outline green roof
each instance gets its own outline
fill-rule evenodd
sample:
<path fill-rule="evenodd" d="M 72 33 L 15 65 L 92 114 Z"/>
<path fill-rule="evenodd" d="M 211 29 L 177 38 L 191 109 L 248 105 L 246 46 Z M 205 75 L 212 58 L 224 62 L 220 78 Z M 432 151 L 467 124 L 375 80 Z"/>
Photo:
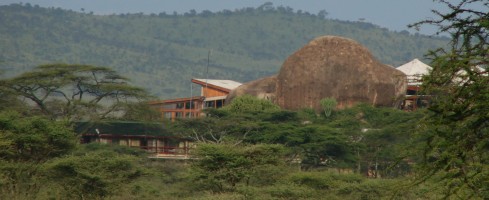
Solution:
<path fill-rule="evenodd" d="M 174 136 L 165 128 L 163 123 L 136 122 L 126 121 L 108 121 L 106 122 L 76 122 L 74 128 L 75 132 L 78 134 L 100 134 L 123 135 L 140 135 L 163 136 Z"/>

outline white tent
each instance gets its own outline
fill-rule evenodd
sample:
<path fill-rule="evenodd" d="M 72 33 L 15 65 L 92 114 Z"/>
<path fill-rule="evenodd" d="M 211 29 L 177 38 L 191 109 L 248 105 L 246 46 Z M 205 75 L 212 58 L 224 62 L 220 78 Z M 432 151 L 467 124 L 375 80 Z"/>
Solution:
<path fill-rule="evenodd" d="M 415 59 L 411 61 L 396 68 L 398 70 L 399 70 L 408 76 L 423 75 L 425 75 L 429 73 L 429 70 L 431 70 L 431 67 L 417 59 Z"/>
<path fill-rule="evenodd" d="M 432 68 L 428 65 L 422 62 L 418 59 L 415 59 L 411 61 L 396 68 L 398 70 L 406 74 L 408 80 L 408 84 L 411 85 L 419 85 L 421 84 L 420 80 L 423 75 L 427 75 Z"/>

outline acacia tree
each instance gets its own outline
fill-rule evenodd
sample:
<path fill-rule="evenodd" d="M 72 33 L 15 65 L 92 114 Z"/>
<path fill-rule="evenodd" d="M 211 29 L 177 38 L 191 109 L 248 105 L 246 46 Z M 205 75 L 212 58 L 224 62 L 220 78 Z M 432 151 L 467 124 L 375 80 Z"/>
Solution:
<path fill-rule="evenodd" d="M 470 199 L 475 196 L 481 198 L 489 198 L 489 157 L 489 79 L 487 69 L 489 61 L 489 46 L 488 42 L 489 32 L 489 2 L 481 0 L 462 0 L 457 3 L 450 3 L 453 1 L 439 0 L 440 3 L 446 5 L 450 11 L 444 13 L 437 11 L 432 11 L 439 17 L 435 19 L 422 21 L 411 26 L 417 27 L 424 24 L 435 25 L 439 27 L 439 33 L 449 33 L 451 37 L 450 49 L 438 49 L 430 53 L 433 69 L 429 75 L 424 77 L 423 84 L 425 93 L 432 95 L 432 102 L 429 108 L 431 112 L 424 121 L 420 136 L 422 140 L 426 142 L 422 149 L 424 155 L 420 167 L 420 180 L 434 179 L 443 185 L 447 195 L 456 195 L 463 199 Z"/>
<path fill-rule="evenodd" d="M 192 187 L 199 189 L 208 190 L 219 193 L 229 191 L 234 191 L 241 183 L 247 186 L 251 184 L 258 185 L 270 185 L 277 181 L 277 179 L 285 174 L 284 168 L 285 164 L 283 158 L 287 153 L 283 146 L 279 145 L 265 144 L 242 146 L 223 144 L 219 145 L 215 144 L 201 144 L 195 151 L 194 155 L 198 158 L 192 164 L 191 169 Z M 273 170 L 278 168 L 282 170 Z"/>
<path fill-rule="evenodd" d="M 0 85 L 11 93 L 30 101 L 37 107 L 39 111 L 53 118 L 60 118 L 79 119 L 88 118 L 92 119 L 96 118 L 101 119 L 114 116 L 117 114 L 124 114 L 124 109 L 133 102 L 141 101 L 148 97 L 147 93 L 143 89 L 129 85 L 127 78 L 119 75 L 114 71 L 108 68 L 87 65 L 69 64 L 50 64 L 38 66 L 33 70 L 8 80 L 3 81 Z"/>
<path fill-rule="evenodd" d="M 280 112 L 280 107 L 269 101 L 261 99 L 248 95 L 243 95 L 232 100 L 231 103 L 220 109 L 210 109 L 204 110 L 209 117 L 192 119 L 182 119 L 173 124 L 173 130 L 184 137 L 189 137 L 199 142 L 206 143 L 213 143 L 217 144 L 226 143 L 232 143 L 235 145 L 242 143 L 250 133 L 257 130 L 259 126 L 256 120 L 257 116 L 261 113 L 272 112 Z"/>
<path fill-rule="evenodd" d="M 70 124 L 65 121 L 53 121 L 39 116 L 31 117 L 25 117 L 18 113 L 13 111 L 0 111 L 0 199 L 35 199 L 43 183 L 39 181 L 42 177 L 39 171 L 40 166 L 48 160 L 68 154 L 74 150 L 77 146 L 77 138 L 70 128 Z"/>
<path fill-rule="evenodd" d="M 24 109 L 21 108 L 25 107 L 20 100 L 16 98 L 16 96 L 12 94 L 7 90 L 3 87 L 5 83 L 1 81 L 0 82 L 0 111 L 7 110 L 16 110 L 20 111 Z M 2 73 L 4 72 L 0 70 L 0 75 L 4 74 Z"/>
<path fill-rule="evenodd" d="M 241 115 L 234 113 L 232 113 L 224 109 L 209 109 L 205 111 L 209 117 L 200 118 L 180 119 L 171 124 L 172 130 L 177 134 L 181 136 L 191 138 L 200 143 L 223 144 L 230 144 L 237 145 L 245 141 L 250 133 L 258 129 L 258 125 L 254 119 L 247 115 Z"/>
<path fill-rule="evenodd" d="M 260 99 L 256 97 L 249 95 L 242 95 L 232 100 L 230 104 L 225 106 L 223 109 L 227 110 L 233 113 L 240 113 L 259 112 L 276 111 L 280 110 L 280 107 L 270 101 L 264 99 Z"/>

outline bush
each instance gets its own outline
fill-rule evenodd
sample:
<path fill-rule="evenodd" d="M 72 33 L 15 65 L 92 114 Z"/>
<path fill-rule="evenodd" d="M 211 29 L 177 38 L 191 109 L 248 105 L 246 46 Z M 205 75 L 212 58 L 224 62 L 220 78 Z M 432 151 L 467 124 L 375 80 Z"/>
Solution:
<path fill-rule="evenodd" d="M 294 183 L 298 185 L 303 185 L 314 189 L 323 190 L 327 190 L 336 187 L 335 182 L 332 177 L 328 174 L 323 173 L 319 172 L 300 172 L 302 173 L 297 173 L 292 175 L 289 179 Z"/>
<path fill-rule="evenodd" d="M 224 107 L 224 109 L 231 111 L 229 112 L 238 113 L 254 112 L 275 111 L 280 110 L 279 106 L 274 104 L 270 101 L 262 99 L 249 95 L 242 95 L 244 96 L 235 97 L 230 104 Z"/>
<path fill-rule="evenodd" d="M 119 191 L 137 178 L 143 175 L 143 168 L 139 166 L 138 158 L 128 155 L 122 155 L 109 151 L 96 151 L 83 154 L 68 156 L 61 158 L 54 159 L 43 165 L 43 175 L 44 173 L 52 186 L 46 190 L 51 190 L 66 198 L 79 199 L 83 199 L 87 198 L 94 199 L 112 196 L 115 192 Z"/>
<path fill-rule="evenodd" d="M 271 166 L 284 166 L 284 162 L 282 158 L 285 152 L 283 147 L 279 145 L 262 145 L 240 146 L 227 145 L 205 144 L 200 144 L 195 153 L 196 159 L 192 166 L 192 175 L 194 180 L 193 185 L 197 185 L 197 189 L 210 191 L 219 193 L 223 192 L 234 191 L 238 184 L 248 184 L 253 183 L 257 184 L 270 183 L 274 182 L 273 177 L 278 177 L 279 172 L 275 171 Z"/>
<path fill-rule="evenodd" d="M 330 117 L 332 113 L 333 110 L 336 109 L 337 101 L 333 98 L 325 98 L 320 100 L 320 103 L 323 109 L 325 116 L 326 117 Z"/>
<path fill-rule="evenodd" d="M 281 199 L 288 199 L 292 200 L 301 199 L 311 199 L 311 197 L 315 196 L 316 192 L 316 191 L 308 187 L 306 187 L 299 185 L 282 183 L 284 184 L 279 184 L 266 188 L 266 191 L 271 197 Z"/>
<path fill-rule="evenodd" d="M 304 108 L 298 111 L 298 117 L 302 120 L 307 121 L 311 120 L 315 120 L 317 117 L 316 111 L 312 108 Z"/>

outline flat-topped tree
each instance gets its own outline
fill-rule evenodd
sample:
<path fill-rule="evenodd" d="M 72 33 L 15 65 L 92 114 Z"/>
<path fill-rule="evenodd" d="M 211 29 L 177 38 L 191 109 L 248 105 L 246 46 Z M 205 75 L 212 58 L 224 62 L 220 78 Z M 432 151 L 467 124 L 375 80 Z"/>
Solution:
<path fill-rule="evenodd" d="M 2 86 L 14 94 L 32 102 L 40 112 L 53 118 L 67 118 L 71 120 L 115 118 L 124 115 L 127 106 L 145 99 L 149 96 L 145 90 L 130 85 L 127 78 L 108 68 L 88 65 L 70 64 L 49 64 L 39 66 L 29 72 L 24 73 L 11 79 L 3 81 Z"/>

